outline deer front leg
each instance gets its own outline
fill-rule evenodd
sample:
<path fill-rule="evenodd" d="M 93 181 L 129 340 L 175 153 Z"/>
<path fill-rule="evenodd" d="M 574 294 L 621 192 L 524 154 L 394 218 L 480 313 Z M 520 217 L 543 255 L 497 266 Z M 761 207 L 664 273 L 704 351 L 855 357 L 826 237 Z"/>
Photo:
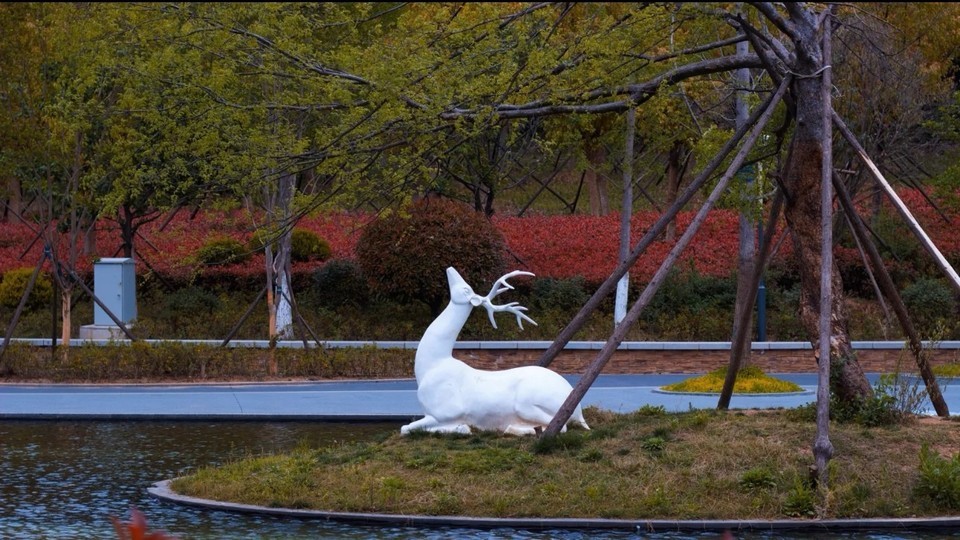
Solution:
<path fill-rule="evenodd" d="M 423 418 L 401 427 L 401 435 L 407 435 L 414 431 L 425 431 L 437 433 L 470 434 L 472 430 L 466 424 L 458 423 L 441 424 L 433 417 L 428 415 Z"/>
<path fill-rule="evenodd" d="M 401 427 L 401 435 L 407 435 L 413 431 L 422 430 L 427 430 L 430 428 L 438 425 L 436 419 L 428 415 L 423 418 L 410 423 Z"/>

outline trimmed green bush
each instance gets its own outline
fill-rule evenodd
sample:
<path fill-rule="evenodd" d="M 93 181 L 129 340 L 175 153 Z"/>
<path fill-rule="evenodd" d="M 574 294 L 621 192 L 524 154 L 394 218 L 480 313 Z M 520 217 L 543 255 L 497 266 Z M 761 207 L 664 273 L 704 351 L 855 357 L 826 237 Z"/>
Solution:
<path fill-rule="evenodd" d="M 902 298 L 912 318 L 917 329 L 923 334 L 929 335 L 938 322 L 953 320 L 956 312 L 957 304 L 952 289 L 938 279 L 922 278 L 907 286 L 902 292 Z"/>
<path fill-rule="evenodd" d="M 564 311 L 577 310 L 589 300 L 590 296 L 587 292 L 586 283 L 583 277 L 579 276 L 568 279 L 548 278 L 535 278 L 532 283 L 531 290 L 531 304 L 537 308 L 544 310 L 553 309 Z"/>
<path fill-rule="evenodd" d="M 199 248 L 196 254 L 196 260 L 200 263 L 211 266 L 215 266 L 240 263 L 245 262 L 250 259 L 251 255 L 250 251 L 239 241 L 231 238 L 223 237 L 212 239 Z"/>
<path fill-rule="evenodd" d="M 291 233 L 291 260 L 295 262 L 304 262 L 314 260 L 326 261 L 332 253 L 329 243 L 314 232 L 306 229 L 295 228 Z M 263 230 L 253 232 L 246 245 L 249 252 L 263 252 L 269 238 L 273 253 L 277 252 L 276 234 Z"/>
<path fill-rule="evenodd" d="M 736 280 L 731 277 L 715 277 L 701 274 L 694 270 L 684 272 L 673 270 L 668 276 L 652 300 L 646 312 L 650 318 L 655 318 L 664 313 L 676 313 L 684 310 L 697 313 L 713 308 L 719 308 L 723 310 L 732 310 L 736 299 Z"/>
<path fill-rule="evenodd" d="M 358 264 L 352 260 L 342 259 L 336 259 L 328 262 L 313 274 L 313 293 L 320 305 L 329 308 L 335 308 L 345 305 L 363 306 L 368 302 L 370 293 L 368 285 Z"/>
<path fill-rule="evenodd" d="M 19 268 L 5 273 L 0 284 L 0 305 L 11 308 L 17 308 L 34 269 L 35 268 Z M 39 273 L 26 305 L 27 309 L 41 307 L 49 304 L 53 294 L 53 288 L 51 278 L 43 272 Z"/>
<path fill-rule="evenodd" d="M 733 322 L 733 308 L 736 297 L 736 279 L 729 277 L 716 277 L 700 274 L 694 270 L 682 271 L 675 270 L 670 273 L 654 297 L 642 316 L 654 333 L 667 340 L 729 340 Z"/>
<path fill-rule="evenodd" d="M 150 344 L 140 341 L 106 346 L 86 345 L 69 347 L 67 359 L 58 356 L 51 359 L 49 349 L 15 343 L 9 347 L 5 360 L 13 375 L 25 379 L 40 379 L 56 381 L 117 381 L 151 379 L 159 377 L 190 380 L 237 378 L 256 380 L 269 378 L 267 358 L 272 353 L 268 349 L 230 348 L 172 342 Z M 413 376 L 413 350 L 360 347 L 356 348 L 277 348 L 272 354 L 278 365 L 278 377 L 345 378 L 407 378 Z"/>
<path fill-rule="evenodd" d="M 426 198 L 414 203 L 403 213 L 394 213 L 380 218 L 367 226 L 361 235 L 356 246 L 357 258 L 361 268 L 376 291 L 401 301 L 420 301 L 426 303 L 434 314 L 438 314 L 449 295 L 445 271 L 451 265 L 481 294 L 504 272 L 503 253 L 506 245 L 501 234 L 484 215 L 463 204 L 451 200 L 436 198 Z"/>
<path fill-rule="evenodd" d="M 181 324 L 187 321 L 195 321 L 208 323 L 214 312 L 221 308 L 220 298 L 215 294 L 205 289 L 198 287 L 189 287 L 179 289 L 163 297 L 162 308 L 156 316 L 170 325 L 173 331 L 177 332 L 181 331 Z"/>
<path fill-rule="evenodd" d="M 314 260 L 325 261 L 331 256 L 331 249 L 328 242 L 312 231 L 304 229 L 294 229 L 291 234 L 291 259 L 296 262 L 304 262 Z"/>

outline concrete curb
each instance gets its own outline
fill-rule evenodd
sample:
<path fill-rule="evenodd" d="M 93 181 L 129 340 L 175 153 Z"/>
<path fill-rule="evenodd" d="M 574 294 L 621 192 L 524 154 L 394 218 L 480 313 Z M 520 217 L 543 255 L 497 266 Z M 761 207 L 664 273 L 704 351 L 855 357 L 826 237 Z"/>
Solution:
<path fill-rule="evenodd" d="M 924 519 L 912 518 L 801 520 L 641 520 L 586 518 L 505 518 L 454 516 L 439 516 L 320 511 L 269 507 L 216 501 L 180 495 L 170 489 L 171 480 L 163 480 L 148 488 L 149 494 L 158 499 L 178 504 L 220 511 L 258 514 L 349 523 L 423 527 L 455 527 L 479 529 L 511 528 L 524 530 L 565 529 L 621 530 L 642 533 L 677 531 L 719 532 L 728 531 L 798 531 L 813 532 L 878 531 L 955 530 L 960 527 L 960 516 Z"/>

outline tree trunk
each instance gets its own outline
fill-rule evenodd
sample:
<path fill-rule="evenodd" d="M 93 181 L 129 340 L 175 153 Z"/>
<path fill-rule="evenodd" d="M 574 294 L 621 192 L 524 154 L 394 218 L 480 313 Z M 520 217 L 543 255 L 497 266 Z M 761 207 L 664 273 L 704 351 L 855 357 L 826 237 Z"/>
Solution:
<path fill-rule="evenodd" d="M 682 141 L 675 141 L 668 155 L 668 160 L 666 172 L 666 179 L 667 181 L 664 202 L 665 206 L 670 207 L 676 202 L 682 180 L 682 168 L 681 158 L 684 154 L 685 146 Z M 676 220 L 671 220 L 667 225 L 664 238 L 667 242 L 673 242 L 676 238 Z"/>
<path fill-rule="evenodd" d="M 591 214 L 601 216 L 609 214 L 609 206 L 607 182 L 607 178 L 600 171 L 607 157 L 606 150 L 602 144 L 594 144 L 590 143 L 587 148 L 586 155 L 589 164 L 585 174 L 585 180 L 589 190 L 590 198 Z"/>
<path fill-rule="evenodd" d="M 95 257 L 98 255 L 97 233 L 97 227 L 96 220 L 92 219 L 89 227 L 84 232 L 82 254 L 86 256 L 87 255 Z"/>
<path fill-rule="evenodd" d="M 23 215 L 23 209 L 21 183 L 19 179 L 12 175 L 6 181 L 7 186 L 6 195 L 7 199 L 3 214 L 3 221 L 8 220 L 8 212 L 12 212 L 16 215 Z"/>
<path fill-rule="evenodd" d="M 821 217 L 820 224 L 821 240 L 819 336 L 819 356 L 816 415 L 816 437 L 812 448 L 817 476 L 817 489 L 821 502 L 818 517 L 823 518 L 829 503 L 829 462 L 835 450 L 829 437 L 830 417 L 830 393 L 831 365 L 823 361 L 824 357 L 831 357 L 831 341 L 833 337 L 833 279 L 834 275 L 833 240 L 833 207 L 832 176 L 833 168 L 831 80 L 832 37 L 831 28 L 833 21 L 829 19 L 830 6 L 825 13 L 828 18 L 823 21 L 824 32 L 822 46 L 823 62 L 820 88 L 821 98 L 821 179 L 820 183 Z"/>
<path fill-rule="evenodd" d="M 265 249 L 265 268 L 267 285 L 266 290 L 266 296 L 268 311 L 268 336 L 271 341 L 277 336 L 277 320 L 276 313 L 277 311 L 275 297 L 275 276 L 273 271 L 275 258 L 268 237 Z"/>
<path fill-rule="evenodd" d="M 133 213 L 129 206 L 125 205 L 120 208 L 120 215 L 118 216 L 121 233 L 121 246 L 125 258 L 133 258 L 134 248 L 134 237 L 136 233 L 136 229 L 133 223 Z"/>
<path fill-rule="evenodd" d="M 633 169 L 636 109 L 631 106 L 626 115 L 625 150 L 623 164 L 623 180 L 620 233 L 620 242 L 618 263 L 623 265 L 630 255 L 630 232 L 633 203 Z M 628 302 L 629 282 L 629 271 L 623 275 L 618 283 L 615 299 L 614 325 L 619 324 L 626 316 Z"/>
<path fill-rule="evenodd" d="M 856 212 L 852 199 L 835 175 L 833 181 L 844 211 L 849 218 L 852 233 L 865 252 L 864 263 L 874 268 L 877 279 L 875 286 L 879 288 L 878 298 L 882 303 L 882 296 L 886 296 L 891 303 L 901 327 L 908 338 L 908 344 L 915 358 L 918 369 L 925 384 L 930 399 L 938 416 L 947 417 L 951 414 L 943 396 L 920 339 L 898 290 L 885 266 L 878 250 L 861 218 Z"/>
<path fill-rule="evenodd" d="M 276 331 L 279 338 L 286 339 L 293 337 L 293 324 L 292 307 L 290 302 L 293 292 L 289 282 L 289 272 L 292 246 L 291 242 L 293 226 L 290 222 L 292 213 L 293 193 L 295 189 L 295 175 L 288 173 L 280 176 L 277 206 L 275 210 L 274 219 L 279 222 L 283 232 L 278 241 L 278 252 L 274 261 L 274 265 L 278 286 L 278 293 L 276 297 Z"/>
<path fill-rule="evenodd" d="M 61 339 L 64 346 L 69 345 L 72 335 L 72 288 L 60 288 L 61 300 Z"/>
<path fill-rule="evenodd" d="M 823 151 L 821 139 L 823 131 L 823 102 L 820 92 L 821 80 L 817 77 L 798 78 L 794 81 L 792 90 L 796 105 L 796 128 L 783 178 L 783 186 L 786 192 L 785 217 L 790 228 L 791 236 L 799 261 L 800 279 L 800 322 L 813 341 L 815 351 L 819 351 L 821 235 L 820 220 L 821 212 L 820 189 Z M 831 280 L 832 302 L 830 357 L 832 372 L 832 389 L 842 401 L 862 400 L 872 395 L 872 390 L 853 352 L 848 331 L 842 284 L 837 267 L 833 263 Z M 798 54 L 797 67 L 801 73 L 813 73 L 820 69 L 820 59 Z M 813 27 L 797 26 L 808 31 L 811 43 L 818 43 Z"/>
<path fill-rule="evenodd" d="M 756 259 L 756 228 L 749 211 L 741 210 L 739 217 L 739 239 L 737 285 L 732 338 L 742 340 L 737 349 L 743 352 L 742 357 L 732 361 L 730 368 L 735 378 L 738 370 L 746 364 L 750 357 L 748 344 L 752 341 L 752 319 L 753 303 L 750 299 L 754 297 L 749 289 L 753 286 L 754 266 L 759 263 Z M 736 85 L 740 89 L 735 96 L 737 127 L 745 124 L 749 115 L 745 95 L 750 85 L 750 71 L 746 67 L 735 71 Z M 740 180 L 748 186 L 752 186 L 754 179 L 754 167 L 750 165 L 740 170 Z M 752 189 L 745 189 L 741 203 L 746 208 L 750 208 L 754 203 L 751 196 Z M 737 53 L 744 56 L 749 53 L 749 44 L 745 41 L 737 44 Z M 742 331 L 738 332 L 738 326 L 743 320 L 745 325 Z"/>

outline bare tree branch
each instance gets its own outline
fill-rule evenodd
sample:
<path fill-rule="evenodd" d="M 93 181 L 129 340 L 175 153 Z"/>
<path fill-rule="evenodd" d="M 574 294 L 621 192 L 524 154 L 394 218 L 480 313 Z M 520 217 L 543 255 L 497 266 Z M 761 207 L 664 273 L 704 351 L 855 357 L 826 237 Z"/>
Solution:
<path fill-rule="evenodd" d="M 799 41 L 801 37 L 794 24 L 780 15 L 775 6 L 769 2 L 751 2 L 750 4 L 766 18 L 795 42 Z"/>
<path fill-rule="evenodd" d="M 582 96 L 569 96 L 553 102 L 549 100 L 542 100 L 520 105 L 503 104 L 496 106 L 494 110 L 500 118 L 520 118 L 567 113 L 589 113 L 622 112 L 630 106 L 644 102 L 655 95 L 661 84 L 675 84 L 680 81 L 693 77 L 740 68 L 759 68 L 764 66 L 757 55 L 726 56 L 683 65 L 665 72 L 646 82 L 626 85 L 610 89 L 599 89 Z M 474 117 L 481 113 L 475 109 L 455 108 L 441 114 L 440 118 L 448 120 L 464 117 Z M 626 97 L 626 99 L 611 102 L 585 105 L 581 102 L 612 97 Z"/>
<path fill-rule="evenodd" d="M 645 60 L 655 63 L 682 56 L 692 54 L 696 54 L 738 43 L 747 39 L 747 36 L 741 33 L 733 37 L 698 46 L 667 54 L 652 57 L 645 54 L 629 54 L 628 56 Z"/>

